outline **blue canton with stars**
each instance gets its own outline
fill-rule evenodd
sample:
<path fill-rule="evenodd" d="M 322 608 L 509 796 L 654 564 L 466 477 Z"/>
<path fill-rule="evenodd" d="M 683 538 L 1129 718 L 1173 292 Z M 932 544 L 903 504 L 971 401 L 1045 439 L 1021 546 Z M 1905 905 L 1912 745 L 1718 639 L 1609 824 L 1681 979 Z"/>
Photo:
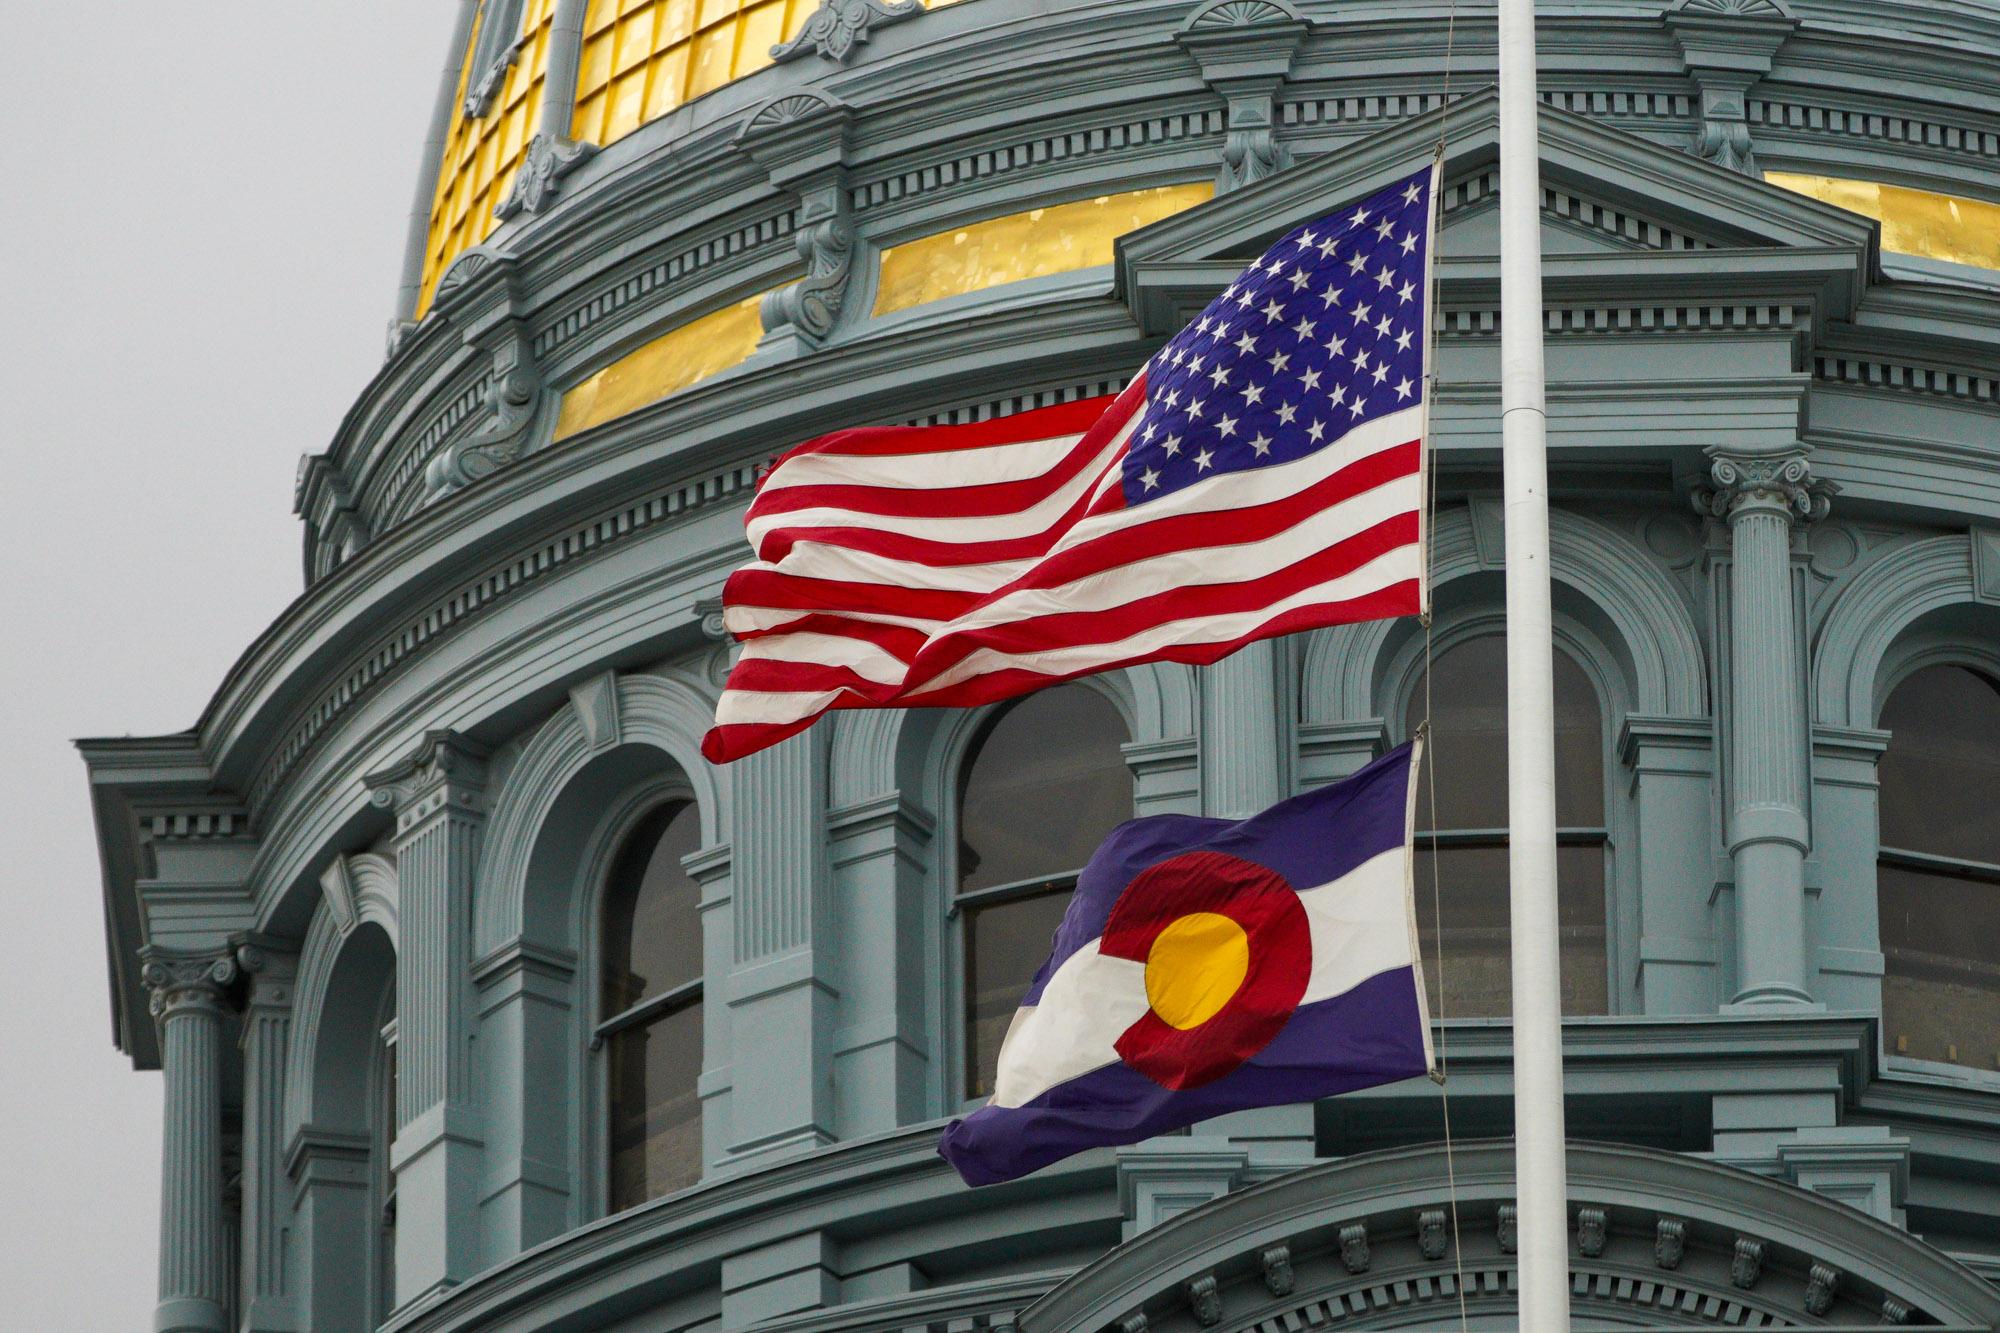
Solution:
<path fill-rule="evenodd" d="M 1128 506 L 1167 495 L 1210 476 L 1289 462 L 1317 451 L 1364 423 L 1422 402 L 1432 173 L 1428 168 L 1345 209 L 1288 233 L 1152 358 L 1146 369 L 1146 403 L 1123 464 L 1122 487 Z"/>

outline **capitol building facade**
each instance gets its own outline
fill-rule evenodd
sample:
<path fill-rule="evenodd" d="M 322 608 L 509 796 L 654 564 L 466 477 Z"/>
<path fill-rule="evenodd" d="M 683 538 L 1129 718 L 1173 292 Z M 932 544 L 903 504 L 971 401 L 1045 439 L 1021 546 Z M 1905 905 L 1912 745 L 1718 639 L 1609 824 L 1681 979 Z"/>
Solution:
<path fill-rule="evenodd" d="M 1474 0 L 458 0 L 384 365 L 298 479 L 304 591 L 241 657 L 189 732 L 83 742 L 102 858 L 114 1038 L 165 1090 L 158 1330 L 784 1330 L 793 1333 L 1512 1327 L 1515 1281 L 1507 947 L 1494 5 Z M 2000 7 L 1991 0 L 1544 0 L 1539 44 L 1573 1298 L 1579 1328 L 2000 1326 Z M 717 601 L 759 469 L 799 440 L 850 424 L 968 421 L 1111 392 L 1283 231 L 1418 168 L 1441 150 L 1431 623 L 1380 621 L 1255 645 L 1214 666 L 1125 669 L 986 709 L 851 712 L 720 769 L 698 752 L 731 658 Z M 1357 769 L 1413 731 L 1428 700 L 1436 796 L 1417 876 L 1433 1017 L 1450 1077 L 1230 1117 L 974 1192 L 935 1155 L 941 1126 L 987 1096 L 999 1039 L 1090 849 L 1134 813 L 1240 814 Z"/>

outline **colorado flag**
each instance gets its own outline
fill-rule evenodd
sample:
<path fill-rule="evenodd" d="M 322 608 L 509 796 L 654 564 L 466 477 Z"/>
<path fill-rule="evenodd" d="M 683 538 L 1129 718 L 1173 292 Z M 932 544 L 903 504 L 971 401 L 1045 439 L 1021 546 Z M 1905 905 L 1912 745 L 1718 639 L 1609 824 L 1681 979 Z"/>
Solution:
<path fill-rule="evenodd" d="M 1115 829 L 1085 867 L 1049 957 L 1030 986 L 1000 1051 L 995 1092 L 987 1105 L 948 1126 L 938 1150 L 972 1186 L 1013 1179 L 1092 1146 L 1129 1143 L 1233 1110 L 1312 1099 L 1425 1074 L 1433 1063 L 1411 895 L 1411 831 L 1416 759 L 1405 744 L 1351 777 L 1279 804 L 1244 822 L 1176 815 L 1135 819 Z"/>

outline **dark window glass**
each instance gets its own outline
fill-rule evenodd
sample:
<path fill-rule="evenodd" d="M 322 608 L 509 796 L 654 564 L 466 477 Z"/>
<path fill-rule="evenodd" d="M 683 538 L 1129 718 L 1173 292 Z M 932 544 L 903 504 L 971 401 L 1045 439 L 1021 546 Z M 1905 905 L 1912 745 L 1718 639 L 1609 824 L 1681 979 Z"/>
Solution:
<path fill-rule="evenodd" d="M 964 935 L 966 1096 L 990 1094 L 1000 1043 L 1030 979 L 1045 958 L 1078 871 L 1111 828 L 1131 817 L 1134 787 L 1120 748 L 1129 735 L 1111 702 L 1087 687 L 1072 685 L 1049 689 L 1019 700 L 991 721 L 968 755 L 960 775 L 958 872 Z"/>
<path fill-rule="evenodd" d="M 1415 897 L 1432 1013 L 1449 1017 L 1504 1016 L 1512 1012 L 1507 857 L 1506 667 L 1504 638 L 1495 634 L 1463 641 L 1435 658 L 1430 684 L 1431 727 L 1427 763 L 1436 786 L 1437 850 L 1419 834 Z M 1608 1010 L 1608 965 L 1605 923 L 1604 781 L 1601 705 L 1587 675 L 1560 649 L 1554 653 L 1557 815 L 1565 839 L 1557 854 L 1564 1012 L 1603 1013 Z M 1427 707 L 1424 681 L 1419 678 L 1406 715 L 1406 729 L 1413 735 Z M 1428 786 L 1418 789 L 1417 827 L 1432 828 Z M 1445 948 L 1440 979 L 1437 926 L 1441 908 Z"/>
<path fill-rule="evenodd" d="M 682 859 L 698 849 L 700 839 L 698 809 L 690 802 L 674 802 L 651 813 L 626 841 L 611 873 L 605 913 L 603 988 L 603 1014 L 616 1015 L 642 1000 L 695 980 L 701 975 L 701 944 L 698 913 L 699 888 L 682 866 Z"/>
<path fill-rule="evenodd" d="M 377 1013 L 377 1037 L 372 1058 L 376 1117 L 371 1152 L 372 1193 L 376 1216 L 374 1279 L 375 1285 L 374 1314 L 377 1322 L 385 1322 L 394 1307 L 396 1214 L 397 1210 L 392 1150 L 397 1122 L 397 1047 L 386 1035 L 395 1013 L 395 990 L 391 983 Z"/>
<path fill-rule="evenodd" d="M 609 1203 L 613 1213 L 699 1182 L 701 1172 L 701 1126 L 696 1084 L 702 1057 L 702 1007 L 698 1002 L 616 1032 L 607 1042 L 610 1096 L 609 1169 Z"/>
<path fill-rule="evenodd" d="M 1881 847 L 1878 884 L 1881 937 L 1886 962 L 1883 999 L 1885 1042 L 1892 1052 L 1986 1069 L 2000 1068 L 2000 966 L 1992 942 L 2000 937 L 2000 818 L 1993 809 L 2000 788 L 2000 686 L 1977 672 L 1956 665 L 1921 669 L 1896 688 L 1883 710 L 1881 724 L 1892 736 L 1879 768 Z"/>
<path fill-rule="evenodd" d="M 697 1084 L 702 1062 L 702 952 L 698 887 L 681 863 L 700 843 L 698 810 L 691 802 L 671 802 L 650 813 L 629 836 L 614 861 L 606 888 L 602 939 L 601 1036 L 607 1053 L 608 1203 L 613 1213 L 698 1182 L 701 1174 L 701 1128 Z"/>

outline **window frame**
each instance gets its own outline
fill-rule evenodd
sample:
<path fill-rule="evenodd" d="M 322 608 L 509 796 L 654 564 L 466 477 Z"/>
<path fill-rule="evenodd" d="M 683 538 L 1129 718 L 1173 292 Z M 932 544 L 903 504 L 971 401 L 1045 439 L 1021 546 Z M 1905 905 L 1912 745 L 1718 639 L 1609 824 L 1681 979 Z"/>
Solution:
<path fill-rule="evenodd" d="M 1945 633 L 1926 633 L 1904 641 L 1878 668 L 1871 720 L 1885 743 L 1876 765 L 1876 854 L 1869 871 L 1875 894 L 1876 946 L 1882 957 L 1882 980 L 1886 985 L 1889 969 L 1888 952 L 1881 939 L 1880 866 L 1965 878 L 1990 885 L 2000 894 L 2000 863 L 1978 862 L 1889 846 L 1881 840 L 1880 762 L 1893 742 L 1893 733 L 1879 724 L 1891 698 L 1901 686 L 1926 669 L 1942 666 L 1960 667 L 2000 683 L 2000 651 Z M 2000 1071 L 1905 1054 L 1891 1050 L 1882 987 L 1878 987 L 1876 1012 L 1879 1044 L 1885 1070 L 1917 1082 L 2000 1089 Z"/>
<path fill-rule="evenodd" d="M 396 1096 L 397 1042 L 399 1027 L 396 980 L 392 971 L 378 1001 L 367 1078 L 367 1103 L 370 1110 L 369 1197 L 366 1280 L 369 1306 L 376 1323 L 386 1322 L 396 1306 L 394 1287 L 397 1198 L 394 1148 L 400 1127 Z"/>
<path fill-rule="evenodd" d="M 610 874 L 626 842 L 652 812 L 669 803 L 686 802 L 702 818 L 700 799 L 688 779 L 670 767 L 673 761 L 662 754 L 662 773 L 627 790 L 606 809 L 580 860 L 578 901 L 585 915 L 577 938 L 584 942 L 576 972 L 576 1014 L 582 1037 L 584 1065 L 578 1111 L 582 1123 L 573 1128 L 575 1178 L 583 1218 L 613 1217 L 610 1207 L 610 1038 L 630 1027 L 705 1002 L 708 977 L 704 975 L 610 1015 L 602 1013 L 605 939 L 604 918 L 610 891 Z M 697 1072 L 697 1086 L 708 1065 L 708 1023 L 703 1020 L 702 1069 Z M 702 930 L 705 962 L 705 927 L 698 904 L 696 928 Z M 704 1149 L 700 1175 L 705 1181 L 710 1166 Z"/>
<path fill-rule="evenodd" d="M 1557 827 L 1557 846 L 1600 845 L 1604 860 L 1605 957 L 1607 988 L 1605 1018 L 1643 1011 L 1632 993 L 1637 957 L 1628 957 L 1628 935 L 1636 946 L 1638 884 L 1626 884 L 1619 849 L 1632 827 L 1634 817 L 1625 788 L 1615 779 L 1623 769 L 1617 738 L 1624 717 L 1631 711 L 1630 691 L 1622 672 L 1606 667 L 1617 659 L 1606 643 L 1557 609 L 1553 622 L 1553 642 L 1586 677 L 1597 697 L 1599 712 L 1603 825 Z M 1434 616 L 1428 655 L 1423 630 L 1418 627 L 1388 652 L 1379 696 L 1391 710 L 1382 723 L 1393 745 L 1411 739 L 1405 722 L 1428 665 L 1469 639 L 1506 634 L 1505 611 L 1481 601 L 1474 607 Z M 1506 848 L 1511 840 L 1510 828 L 1421 830 L 1428 813 L 1426 787 L 1419 786 L 1414 850 L 1425 850 L 1434 836 L 1439 848 Z M 1447 1014 L 1448 1023 L 1492 1021 L 1492 1016 Z M 1426 953 L 1424 967 L 1436 967 L 1436 954 Z M 1419 895 L 1428 892 L 1427 882 L 1414 886 Z M 1627 927 L 1622 919 L 1629 913 L 1635 924 Z"/>
<path fill-rule="evenodd" d="M 936 1014 L 939 1058 L 934 1083 L 943 1114 L 964 1114 L 985 1105 L 988 1098 L 965 1096 L 969 1052 L 966 1034 L 967 909 L 1026 899 L 1047 892 L 1072 893 L 1083 866 L 959 894 L 960 784 L 975 748 L 994 719 L 1029 696 L 1020 696 L 957 713 L 938 747 L 931 788 L 942 797 L 936 816 L 937 877 L 937 918 L 944 928 L 933 935 L 939 946 L 938 969 L 942 982 Z M 1083 687 L 1097 693 L 1112 707 L 1123 725 L 1127 739 L 1120 751 L 1134 788 L 1133 815 L 1137 815 L 1138 777 L 1126 752 L 1138 733 L 1131 700 L 1120 687 L 1122 671 L 1077 678 L 1048 688 Z"/>

